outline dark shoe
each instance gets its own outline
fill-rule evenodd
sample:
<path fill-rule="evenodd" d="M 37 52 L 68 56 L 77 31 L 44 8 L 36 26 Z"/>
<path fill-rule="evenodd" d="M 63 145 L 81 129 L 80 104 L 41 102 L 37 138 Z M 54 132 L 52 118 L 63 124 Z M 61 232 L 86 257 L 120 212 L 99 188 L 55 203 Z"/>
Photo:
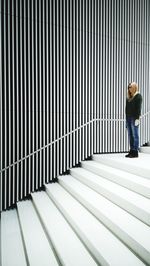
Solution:
<path fill-rule="evenodd" d="M 130 158 L 137 158 L 138 156 L 138 151 L 137 150 L 133 150 L 129 157 Z"/>
<path fill-rule="evenodd" d="M 130 153 L 128 153 L 128 154 L 124 156 L 127 158 L 131 157 L 130 156 Z"/>
<path fill-rule="evenodd" d="M 131 149 L 127 155 L 125 155 L 126 158 L 130 158 L 131 154 L 132 154 L 132 150 Z"/>
<path fill-rule="evenodd" d="M 147 143 L 143 144 L 144 147 L 149 145 L 147 144 L 149 143 Z"/>

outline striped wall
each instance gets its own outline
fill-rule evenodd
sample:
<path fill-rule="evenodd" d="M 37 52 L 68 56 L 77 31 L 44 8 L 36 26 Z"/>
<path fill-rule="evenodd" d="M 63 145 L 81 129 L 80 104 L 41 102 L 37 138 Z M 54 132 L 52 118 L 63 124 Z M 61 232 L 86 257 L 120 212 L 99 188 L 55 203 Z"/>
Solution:
<path fill-rule="evenodd" d="M 149 30 L 150 20 L 150 0 L 15 0 L 0 0 L 0 170 L 0 210 L 6 209 L 36 190 L 42 188 L 43 184 L 55 180 L 58 175 L 64 173 L 70 168 L 95 153 L 112 152 L 122 152 L 128 150 L 128 141 L 125 126 L 124 115 L 127 85 L 130 81 L 136 81 L 143 96 L 143 104 L 140 133 L 140 140 L 142 144 L 150 140 L 150 50 L 150 34 Z"/>

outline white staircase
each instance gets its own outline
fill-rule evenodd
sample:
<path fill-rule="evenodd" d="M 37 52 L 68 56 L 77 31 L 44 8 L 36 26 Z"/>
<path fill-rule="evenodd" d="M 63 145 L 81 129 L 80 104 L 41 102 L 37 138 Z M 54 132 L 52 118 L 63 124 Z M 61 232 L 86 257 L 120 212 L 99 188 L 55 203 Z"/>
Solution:
<path fill-rule="evenodd" d="M 125 158 L 124 154 L 94 155 L 92 161 L 82 161 L 82 167 L 70 169 L 70 175 L 60 176 L 57 183 L 45 185 L 45 191 L 37 192 L 32 194 L 32 199 L 17 203 L 17 209 L 6 211 L 1 213 L 1 257 L 0 266 L 22 266 L 26 265 L 35 266 L 53 265 L 82 266 L 105 265 L 124 266 L 150 265 L 150 154 L 140 153 L 139 158 Z"/>

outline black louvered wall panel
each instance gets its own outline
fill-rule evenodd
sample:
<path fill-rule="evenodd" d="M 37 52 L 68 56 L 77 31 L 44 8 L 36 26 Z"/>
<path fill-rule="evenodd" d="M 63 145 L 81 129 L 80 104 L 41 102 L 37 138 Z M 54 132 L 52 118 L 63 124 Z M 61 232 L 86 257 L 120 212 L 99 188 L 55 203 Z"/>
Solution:
<path fill-rule="evenodd" d="M 127 84 L 131 81 L 136 81 L 139 85 L 143 98 L 143 105 L 140 132 L 140 139 L 141 145 L 150 139 L 150 49 L 150 4 L 149 0 L 43 0 L 0 0 L 0 170 L 0 210 L 6 209 L 52 180 L 94 153 L 121 152 L 128 150 L 128 141 L 125 126 L 124 115 Z"/>

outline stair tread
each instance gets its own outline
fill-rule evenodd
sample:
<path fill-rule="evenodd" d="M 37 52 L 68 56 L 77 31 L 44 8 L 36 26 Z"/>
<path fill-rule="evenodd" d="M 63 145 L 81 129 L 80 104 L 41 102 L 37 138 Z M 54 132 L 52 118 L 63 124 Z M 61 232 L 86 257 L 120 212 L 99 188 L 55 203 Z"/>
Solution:
<path fill-rule="evenodd" d="M 22 241 L 21 233 L 19 225 L 17 213 L 16 209 L 12 210 L 9 210 L 1 213 L 1 255 L 2 265 L 7 266 L 27 266 L 27 264 L 25 256 L 24 249 Z"/>
<path fill-rule="evenodd" d="M 32 194 L 32 197 L 37 210 L 41 218 L 47 233 L 61 262 L 61 264 L 70 266 L 70 265 L 74 266 L 78 265 L 80 266 L 84 265 L 95 266 L 97 265 L 95 261 L 93 259 L 80 240 L 70 226 L 60 212 L 53 203 L 45 192 L 39 192 Z M 49 184 L 52 185 L 54 184 Z"/>
<path fill-rule="evenodd" d="M 127 200 L 131 202 L 131 201 L 140 208 L 141 208 L 150 214 L 150 200 L 144 197 L 117 184 L 112 182 L 112 181 L 107 180 L 104 178 L 88 171 L 85 169 L 73 168 L 75 169 L 71 169 L 71 174 L 74 173 L 80 174 L 84 175 L 87 179 L 91 180 L 96 183 L 110 191 L 117 194 Z"/>
<path fill-rule="evenodd" d="M 128 189 L 117 184 L 93 173 L 81 168 L 74 168 L 70 171 L 71 175 L 72 175 L 78 179 L 80 179 L 82 182 L 87 184 L 99 193 L 110 199 L 116 204 L 119 205 L 124 208 L 128 208 L 129 213 L 130 212 L 134 212 L 131 214 L 135 215 L 138 215 L 138 218 L 142 219 L 142 221 L 146 222 L 149 226 L 150 222 L 150 199 L 148 199 L 132 191 L 128 190 Z"/>
<path fill-rule="evenodd" d="M 58 264 L 52 249 L 43 229 L 38 216 L 32 203 L 30 199 L 25 201 L 19 202 L 17 205 L 19 216 L 21 226 L 27 254 L 30 265 L 39 265 L 48 266 L 50 265 L 57 266 Z"/>
<path fill-rule="evenodd" d="M 123 154 L 117 154 L 93 155 L 93 160 L 102 162 L 103 163 L 116 168 L 122 169 L 130 173 L 131 173 L 142 176 L 146 178 L 150 178 L 150 165 L 149 163 L 150 159 L 150 155 L 148 154 L 140 153 L 140 157 L 136 158 L 125 158 L 125 155 Z"/>
<path fill-rule="evenodd" d="M 71 222 L 74 229 L 80 234 L 80 238 L 84 241 L 85 245 L 90 246 L 90 249 L 93 254 L 101 264 L 112 265 L 137 265 L 141 264 L 143 265 L 142 261 L 137 258 L 119 239 L 115 236 L 102 224 L 88 211 L 64 189 L 58 184 L 51 184 L 46 186 L 47 192 L 49 195 L 55 202 L 58 207 L 63 213 L 67 219 Z"/>
<path fill-rule="evenodd" d="M 100 170 L 103 169 L 107 171 L 109 173 L 114 174 L 124 179 L 146 187 L 150 189 L 150 180 L 143 177 L 141 177 L 131 173 L 125 173 L 127 172 L 119 169 L 113 168 L 115 167 L 108 166 L 96 161 L 92 161 L 86 162 L 88 161 L 83 161 L 82 164 L 83 168 L 85 166 L 93 166 Z"/>
<path fill-rule="evenodd" d="M 127 188 L 144 196 L 148 198 L 150 198 L 150 179 L 149 179 L 135 175 L 136 174 L 127 173 L 127 172 L 101 163 L 97 161 L 92 161 L 86 162 L 88 161 L 83 161 L 81 165 L 84 169 L 88 170 L 109 180 Z"/>
<path fill-rule="evenodd" d="M 125 242 L 131 246 L 138 253 L 142 254 L 142 258 L 150 262 L 150 227 L 145 224 L 127 212 L 108 200 L 79 181 L 70 175 L 66 175 L 68 176 L 63 176 L 59 177 L 59 183 L 78 200 L 85 206 L 99 219 L 105 224 Z"/>
<path fill-rule="evenodd" d="M 145 146 L 147 147 L 140 147 L 140 152 L 148 154 L 150 154 L 150 146 Z"/>
<path fill-rule="evenodd" d="M 150 159 L 150 155 L 147 151 L 150 147 L 141 147 L 141 151 L 139 158 L 133 159 L 125 158 L 125 154 L 109 154 L 93 155 L 93 161 L 85 161 L 81 162 L 82 168 L 72 168 L 69 175 L 62 176 L 58 177 L 58 183 L 54 183 L 45 185 L 46 191 L 32 193 L 32 200 L 27 200 L 17 203 L 17 209 L 6 211 L 1 213 L 0 222 L 1 232 L 1 256 L 0 261 L 3 266 L 14 266 L 41 265 L 46 266 L 50 265 L 83 266 L 109 265 L 113 266 L 120 265 L 124 266 L 129 265 L 149 265 L 150 261 Z"/>

